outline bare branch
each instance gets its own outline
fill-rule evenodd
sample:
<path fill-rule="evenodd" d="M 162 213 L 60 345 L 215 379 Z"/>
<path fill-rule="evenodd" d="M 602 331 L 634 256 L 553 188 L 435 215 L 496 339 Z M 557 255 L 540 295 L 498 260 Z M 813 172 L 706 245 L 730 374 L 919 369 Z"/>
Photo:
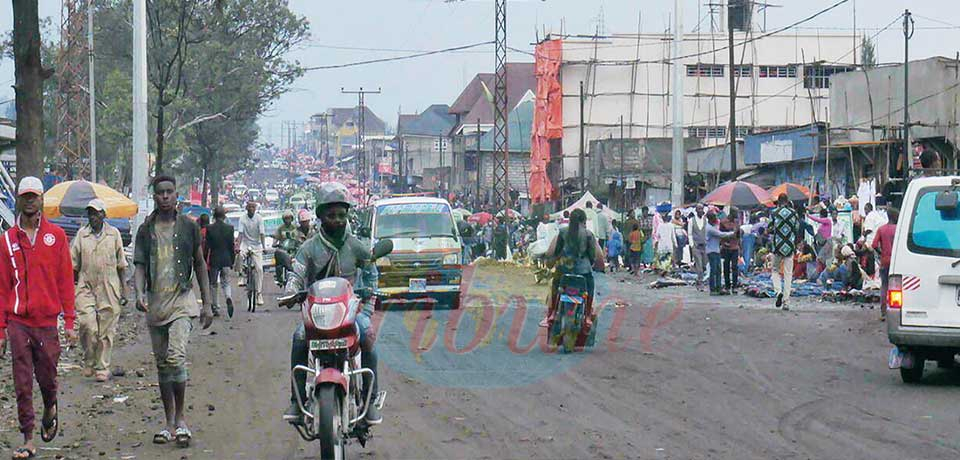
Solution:
<path fill-rule="evenodd" d="M 217 119 L 224 119 L 228 118 L 225 113 L 228 112 L 237 104 L 235 103 L 228 108 L 218 113 L 210 115 L 203 116 L 199 116 L 187 123 L 176 129 L 182 130 L 194 125 L 200 123 Z"/>

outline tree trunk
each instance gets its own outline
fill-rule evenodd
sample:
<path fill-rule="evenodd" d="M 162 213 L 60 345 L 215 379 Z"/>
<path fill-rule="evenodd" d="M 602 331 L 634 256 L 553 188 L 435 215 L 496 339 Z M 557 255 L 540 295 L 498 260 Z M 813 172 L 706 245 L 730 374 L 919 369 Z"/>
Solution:
<path fill-rule="evenodd" d="M 155 177 L 160 176 L 163 170 L 164 140 L 164 117 L 165 113 L 164 96 L 164 91 L 159 89 L 158 94 L 157 114 L 156 137 Z"/>
<path fill-rule="evenodd" d="M 13 47 L 15 64 L 16 126 L 16 177 L 32 176 L 41 177 L 43 172 L 43 82 L 50 76 L 50 72 L 43 69 L 40 55 L 41 41 L 37 0 L 13 0 Z"/>
<path fill-rule="evenodd" d="M 220 181 L 220 177 L 219 168 L 214 165 L 212 173 L 209 179 L 210 184 L 211 206 L 212 208 L 219 205 Z"/>
<path fill-rule="evenodd" d="M 208 163 L 205 163 L 202 169 L 201 199 L 201 206 L 207 207 L 208 199 L 208 193 L 209 173 L 209 169 Z"/>

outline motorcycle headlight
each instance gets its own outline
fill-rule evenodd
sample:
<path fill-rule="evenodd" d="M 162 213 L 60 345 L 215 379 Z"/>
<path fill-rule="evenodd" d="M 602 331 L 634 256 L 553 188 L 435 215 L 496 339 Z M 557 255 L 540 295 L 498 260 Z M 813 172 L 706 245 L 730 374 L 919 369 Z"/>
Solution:
<path fill-rule="evenodd" d="M 460 264 L 460 255 L 455 253 L 451 254 L 448 254 L 444 256 L 442 261 L 443 265 L 456 265 Z"/>
<path fill-rule="evenodd" d="M 389 258 L 385 257 L 380 258 L 376 260 L 376 265 L 379 266 L 383 267 L 387 266 L 391 266 L 391 262 Z"/>
<path fill-rule="evenodd" d="M 346 306 L 341 302 L 329 304 L 313 304 L 310 309 L 310 313 L 311 319 L 315 327 L 319 329 L 331 329 L 340 325 L 346 312 Z"/>

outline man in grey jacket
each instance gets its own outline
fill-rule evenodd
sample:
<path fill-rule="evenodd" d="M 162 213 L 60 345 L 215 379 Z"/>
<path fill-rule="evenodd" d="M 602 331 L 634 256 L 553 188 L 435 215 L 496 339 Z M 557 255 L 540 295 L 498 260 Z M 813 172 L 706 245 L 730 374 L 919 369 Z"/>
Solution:
<path fill-rule="evenodd" d="M 697 275 L 696 286 L 699 291 L 703 291 L 703 285 L 704 271 L 706 259 L 706 236 L 705 232 L 707 224 L 704 212 L 704 206 L 701 204 L 697 204 L 695 214 L 691 214 L 688 220 L 688 227 L 687 231 L 689 240 L 691 245 L 691 256 L 694 263 L 694 270 Z"/>

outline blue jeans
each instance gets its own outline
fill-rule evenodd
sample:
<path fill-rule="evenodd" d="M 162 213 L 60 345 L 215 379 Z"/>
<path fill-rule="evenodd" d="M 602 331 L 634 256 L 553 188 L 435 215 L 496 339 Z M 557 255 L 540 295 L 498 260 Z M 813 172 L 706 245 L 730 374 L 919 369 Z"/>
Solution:
<path fill-rule="evenodd" d="M 720 291 L 721 281 L 721 260 L 719 252 L 712 252 L 707 254 L 710 267 L 709 278 L 709 285 L 711 292 L 716 292 Z"/>
<path fill-rule="evenodd" d="M 751 234 L 747 233 L 742 238 L 742 256 L 744 260 L 744 273 L 748 272 L 751 266 L 752 256 L 755 245 L 757 239 L 756 235 Z"/>

